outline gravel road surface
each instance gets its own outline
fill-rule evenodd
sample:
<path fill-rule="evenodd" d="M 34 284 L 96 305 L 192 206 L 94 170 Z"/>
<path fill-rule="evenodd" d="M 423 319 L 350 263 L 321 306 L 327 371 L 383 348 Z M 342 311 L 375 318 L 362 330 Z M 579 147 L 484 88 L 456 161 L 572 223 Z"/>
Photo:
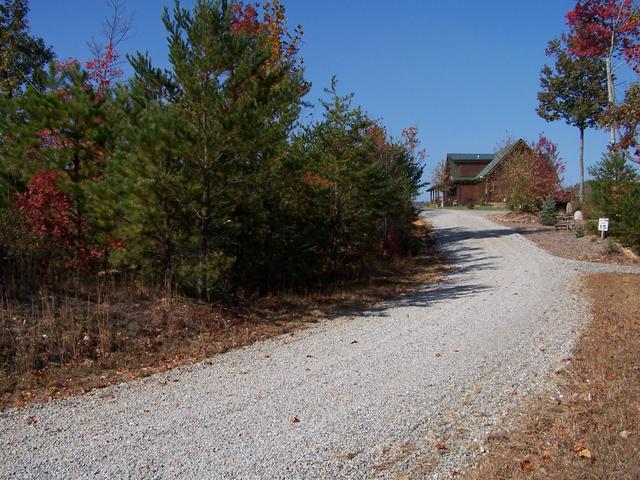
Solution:
<path fill-rule="evenodd" d="M 442 282 L 356 315 L 325 321 L 312 328 L 221 355 L 199 364 L 72 398 L 0 413 L 0 478 L 112 478 L 279 479 L 394 478 L 408 472 L 420 478 L 446 478 L 481 453 L 486 435 L 526 394 L 546 388 L 555 371 L 563 366 L 588 312 L 579 297 L 576 281 L 582 269 L 611 269 L 607 266 L 592 267 L 552 257 L 512 231 L 482 218 L 479 212 L 445 210 L 425 213 L 438 229 L 438 237 L 456 267 Z M 447 450 L 433 447 L 441 443 Z"/>

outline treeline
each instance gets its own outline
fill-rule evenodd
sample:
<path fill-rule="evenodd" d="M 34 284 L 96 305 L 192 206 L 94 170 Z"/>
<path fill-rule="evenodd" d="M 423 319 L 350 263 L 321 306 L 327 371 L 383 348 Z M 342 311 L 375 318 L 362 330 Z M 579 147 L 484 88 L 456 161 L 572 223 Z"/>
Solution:
<path fill-rule="evenodd" d="M 638 77 L 640 73 L 640 6 L 634 0 L 577 0 L 566 16 L 568 32 L 549 42 L 546 52 L 554 61 L 552 65 L 545 65 L 541 71 L 538 114 L 547 121 L 561 120 L 578 129 L 580 141 L 578 206 L 587 216 L 606 217 L 611 220 L 610 232 L 624 243 L 640 251 L 640 176 L 638 169 L 640 165 L 640 83 Z M 608 129 L 610 138 L 609 147 L 599 162 L 588 169 L 592 177 L 590 193 L 585 190 L 584 145 L 585 131 L 590 128 Z M 627 68 L 628 81 L 621 81 Z M 587 225 L 594 225 L 597 221 L 593 220 Z"/>
<path fill-rule="evenodd" d="M 15 65 L 0 77 L 0 276 L 5 290 L 19 286 L 26 290 L 56 284 L 70 276 L 129 275 L 150 284 L 209 299 L 249 292 L 315 287 L 345 276 L 359 275 L 373 260 L 415 250 L 411 224 L 415 217 L 413 202 L 421 185 L 422 159 L 415 129 L 407 129 L 399 140 L 391 139 L 382 125 L 352 103 L 352 96 L 338 95 L 335 79 L 321 104 L 322 119 L 310 125 L 301 125 L 301 115 L 310 85 L 305 81 L 299 49 L 302 30 L 289 31 L 282 4 L 268 1 L 261 9 L 237 1 L 199 0 L 191 11 L 177 5 L 161 17 L 168 33 L 169 68 L 156 68 L 149 57 L 141 53 L 128 57 L 134 73 L 126 82 L 120 82 L 119 57 L 112 37 L 89 63 L 56 61 L 41 40 L 30 37 L 25 27 L 26 1 L 11 1 L 0 11 L 4 36 L 16 44 L 35 41 L 41 48 L 37 58 L 15 58 Z"/>

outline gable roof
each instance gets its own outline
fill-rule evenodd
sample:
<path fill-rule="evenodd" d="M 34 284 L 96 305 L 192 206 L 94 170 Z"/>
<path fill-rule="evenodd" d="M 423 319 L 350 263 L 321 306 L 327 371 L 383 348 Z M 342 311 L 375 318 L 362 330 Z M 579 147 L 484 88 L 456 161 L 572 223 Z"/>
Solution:
<path fill-rule="evenodd" d="M 492 154 L 465 154 L 453 153 L 447 154 L 447 161 L 450 167 L 451 178 L 455 181 L 474 181 L 479 180 L 490 174 L 500 163 L 508 155 L 519 145 L 523 144 L 528 147 L 528 145 L 522 138 L 515 142 L 499 150 Z M 484 168 L 475 176 L 462 176 L 459 174 L 458 165 L 459 162 L 472 163 L 478 163 L 485 164 Z"/>

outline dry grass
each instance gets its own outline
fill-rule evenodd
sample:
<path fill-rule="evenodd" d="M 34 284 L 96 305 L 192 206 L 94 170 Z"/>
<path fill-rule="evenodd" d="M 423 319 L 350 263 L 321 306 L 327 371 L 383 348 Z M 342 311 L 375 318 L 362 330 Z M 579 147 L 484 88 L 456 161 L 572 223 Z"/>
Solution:
<path fill-rule="evenodd" d="M 536 216 L 532 214 L 520 214 L 509 213 L 487 216 L 490 220 L 510 227 L 553 255 L 569 259 L 590 262 L 629 265 L 638 265 L 638 257 L 629 250 L 621 246 L 611 238 L 601 240 L 599 236 L 588 234 L 582 237 L 577 238 L 574 231 L 557 230 L 553 227 L 538 225 Z"/>
<path fill-rule="evenodd" d="M 304 328 L 322 318 L 332 318 L 354 308 L 371 305 L 437 279 L 447 267 L 434 249 L 424 222 L 420 227 L 425 239 L 424 253 L 412 258 L 402 258 L 380 265 L 365 278 L 335 285 L 330 290 L 304 295 L 283 293 L 260 298 L 246 299 L 243 304 L 232 307 L 213 305 L 181 297 L 163 297 L 155 293 L 129 285 L 107 288 L 103 286 L 82 294 L 46 293 L 21 301 L 5 299 L 0 306 L 0 409 L 76 394 L 202 360 L 213 355 L 260 340 Z"/>
<path fill-rule="evenodd" d="M 495 433 L 489 440 L 488 453 L 478 467 L 467 472 L 466 479 L 614 479 L 627 480 L 640 478 L 640 277 L 636 275 L 606 273 L 587 277 L 584 290 L 593 303 L 593 322 L 581 339 L 567 370 L 563 372 L 559 387 L 561 395 L 554 399 L 547 396 L 528 400 L 516 422 L 520 426 L 512 431 Z"/>

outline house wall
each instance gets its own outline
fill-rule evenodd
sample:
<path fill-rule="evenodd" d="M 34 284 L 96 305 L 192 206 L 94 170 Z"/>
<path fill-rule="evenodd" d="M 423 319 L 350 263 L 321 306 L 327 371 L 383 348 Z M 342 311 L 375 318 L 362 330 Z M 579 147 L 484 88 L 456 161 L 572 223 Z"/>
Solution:
<path fill-rule="evenodd" d="M 479 203 L 481 199 L 487 200 L 488 201 L 486 192 L 485 191 L 486 186 L 486 182 L 483 180 L 478 182 L 469 184 L 459 184 L 457 191 L 457 197 L 458 203 L 463 204 L 471 202 L 475 203 Z"/>
<path fill-rule="evenodd" d="M 482 201 L 491 202 L 503 202 L 505 199 L 505 186 L 498 170 L 487 179 L 483 179 L 474 183 L 466 183 L 457 185 L 456 195 L 450 199 L 455 200 L 460 204 L 465 204 L 471 202 L 478 204 Z"/>
<path fill-rule="evenodd" d="M 460 176 L 471 177 L 478 175 L 482 170 L 489 162 L 457 162 L 458 171 Z"/>

